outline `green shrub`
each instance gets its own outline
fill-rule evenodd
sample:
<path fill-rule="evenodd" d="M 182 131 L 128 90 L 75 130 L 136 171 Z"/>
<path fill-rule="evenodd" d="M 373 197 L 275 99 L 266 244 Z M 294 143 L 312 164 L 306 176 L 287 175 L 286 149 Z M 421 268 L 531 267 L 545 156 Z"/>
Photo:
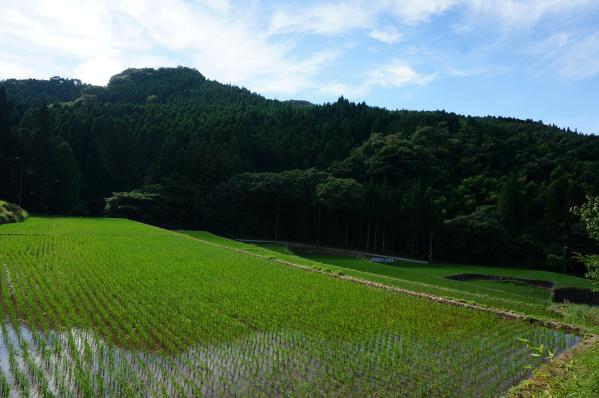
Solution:
<path fill-rule="evenodd" d="M 28 217 L 28 213 L 24 210 L 18 206 L 8 202 L 4 201 L 0 201 L 0 224 L 13 223 L 23 221 Z"/>
<path fill-rule="evenodd" d="M 443 228 L 437 239 L 439 253 L 442 257 L 454 262 L 486 264 L 501 264 L 509 261 L 512 256 L 514 245 L 513 240 L 508 232 L 494 216 L 484 209 L 478 209 L 470 215 L 461 216 L 445 221 Z"/>

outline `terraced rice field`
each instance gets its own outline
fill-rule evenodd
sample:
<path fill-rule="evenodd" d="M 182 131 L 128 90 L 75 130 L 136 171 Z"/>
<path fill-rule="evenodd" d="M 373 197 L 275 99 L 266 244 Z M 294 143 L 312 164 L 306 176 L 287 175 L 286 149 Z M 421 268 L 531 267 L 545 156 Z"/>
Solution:
<path fill-rule="evenodd" d="M 345 274 L 350 276 L 400 288 L 484 305 L 495 308 L 522 313 L 539 318 L 552 319 L 568 323 L 574 323 L 598 333 L 596 316 L 566 319 L 562 313 L 551 308 L 554 304 L 547 289 L 504 282 L 477 280 L 466 282 L 448 279 L 451 275 L 471 273 L 494 275 L 543 280 L 552 282 L 558 287 L 590 288 L 591 284 L 590 280 L 579 277 L 551 272 L 528 269 L 449 264 L 417 264 L 398 261 L 391 264 L 377 263 L 351 256 L 307 253 L 295 254 L 288 249 L 285 244 L 273 243 L 246 244 L 224 239 L 202 231 L 185 231 L 190 235 L 207 240 L 218 240 L 222 244 L 260 253 L 265 256 L 277 257 L 284 260 Z M 581 307 L 570 309 L 576 312 L 589 310 Z"/>
<path fill-rule="evenodd" d="M 293 268 L 223 246 L 220 238 L 199 239 L 120 219 L 32 218 L 25 223 L 0 226 L 0 396 L 211 396 L 350 396 L 479 397 L 496 396 L 529 375 L 532 368 L 578 342 L 578 336 L 518 321 L 499 318 L 494 314 L 432 302 Z"/>

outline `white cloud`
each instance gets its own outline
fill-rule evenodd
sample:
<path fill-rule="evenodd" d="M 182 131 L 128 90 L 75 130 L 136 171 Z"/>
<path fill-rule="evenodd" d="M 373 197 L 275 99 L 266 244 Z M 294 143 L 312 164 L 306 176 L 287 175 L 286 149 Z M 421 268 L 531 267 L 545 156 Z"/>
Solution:
<path fill-rule="evenodd" d="M 12 78 L 19 79 L 31 77 L 33 75 L 28 71 L 15 63 L 5 60 L 0 60 L 0 80 Z"/>
<path fill-rule="evenodd" d="M 258 46 L 248 47 L 236 53 L 228 52 L 215 56 L 217 49 L 199 52 L 194 61 L 198 68 L 209 77 L 220 81 L 249 86 L 260 93 L 277 93 L 294 94 L 303 89 L 312 88 L 315 84 L 312 78 L 319 73 L 322 67 L 336 57 L 336 52 L 324 52 L 313 55 L 305 59 L 298 59 L 292 60 L 284 58 L 276 51 Z"/>
<path fill-rule="evenodd" d="M 423 74 L 419 73 L 400 59 L 394 59 L 390 63 L 377 67 L 363 77 L 362 83 L 355 85 L 351 85 L 335 81 L 321 87 L 320 91 L 325 94 L 336 96 L 344 96 L 353 99 L 362 99 L 377 88 L 400 88 L 405 86 L 414 85 L 425 86 L 437 77 L 433 74 Z"/>
<path fill-rule="evenodd" d="M 378 67 L 371 72 L 368 81 L 371 86 L 400 87 L 410 84 L 419 85 L 426 85 L 435 78 L 434 74 L 424 75 L 417 72 L 411 67 L 399 59 L 395 59 L 389 64 Z"/>
<path fill-rule="evenodd" d="M 304 6 L 300 8 L 289 8 L 279 9 L 271 19 L 270 28 L 270 33 L 308 32 L 314 34 L 332 35 L 344 33 L 357 29 L 369 29 L 376 32 L 378 18 L 382 15 L 393 15 L 401 22 L 412 24 L 425 21 L 433 16 L 441 13 L 456 4 L 460 0 L 354 0 L 352 1 L 331 1 L 324 3 L 318 3 L 312 6 Z"/>
<path fill-rule="evenodd" d="M 3 16 L 0 28 L 1 35 L 6 39 L 11 38 L 24 41 L 37 47 L 46 48 L 68 56 L 91 56 L 96 52 L 105 53 L 111 51 L 110 35 L 102 21 L 105 16 L 105 10 L 94 5 L 60 0 L 51 2 L 37 1 L 31 2 L 9 1 L 3 5 Z"/>
<path fill-rule="evenodd" d="M 387 44 L 392 45 L 397 43 L 403 40 L 404 35 L 395 28 L 391 26 L 383 29 L 375 29 L 369 32 L 369 37 Z"/>
<path fill-rule="evenodd" d="M 565 50 L 555 62 L 554 65 L 561 74 L 569 78 L 580 79 L 590 78 L 599 74 L 599 31 L 573 43 L 565 49 Z"/>
<path fill-rule="evenodd" d="M 536 43 L 530 48 L 530 53 L 535 56 L 545 59 L 552 56 L 556 55 L 560 51 L 571 41 L 572 35 L 567 32 L 557 32 L 546 38 L 546 39 Z"/>
<path fill-rule="evenodd" d="M 20 65 L 21 69 L 32 69 L 44 74 L 57 69 L 56 60 L 71 65 L 67 72 L 85 81 L 101 84 L 106 83 L 111 75 L 126 67 L 182 64 L 194 66 L 208 77 L 247 86 L 255 91 L 292 93 L 313 85 L 313 80 L 323 66 L 336 56 L 336 51 L 322 50 L 297 57 L 291 53 L 296 48 L 293 42 L 273 38 L 261 33 L 248 9 L 239 10 L 232 7 L 228 0 L 148 0 L 144 1 L 98 0 L 55 0 L 51 2 L 43 0 L 6 0 L 3 4 L 3 17 L 0 26 L 0 59 L 4 59 L 10 45 L 15 48 L 10 50 L 44 55 L 42 63 Z"/>
<path fill-rule="evenodd" d="M 473 67 L 468 67 L 464 68 L 447 65 L 445 71 L 448 75 L 458 77 L 468 77 L 482 75 L 491 76 L 495 76 L 507 73 L 513 70 L 513 68 L 508 66 L 496 65 L 485 65 Z"/>
<path fill-rule="evenodd" d="M 116 59 L 107 57 L 97 57 L 88 60 L 78 65 L 75 70 L 74 77 L 79 79 L 85 82 L 97 85 L 104 85 L 111 77 L 126 68 Z"/>
<path fill-rule="evenodd" d="M 372 26 L 376 20 L 376 8 L 365 7 L 366 3 L 362 1 L 352 1 L 350 2 L 334 2 L 320 3 L 312 7 L 300 9 L 288 10 L 280 10 L 275 13 L 270 22 L 270 33 L 310 32 L 316 34 L 333 35 L 349 31 L 358 28 L 366 28 Z"/>
<path fill-rule="evenodd" d="M 230 2 L 227 0 L 195 0 L 199 3 L 204 5 L 207 6 L 215 11 L 221 12 L 225 12 L 229 10 L 230 10 L 231 6 Z"/>
<path fill-rule="evenodd" d="M 547 71 L 565 78 L 572 79 L 584 79 L 593 77 L 599 75 L 599 32 L 595 32 L 587 35 L 578 35 L 568 32 L 560 32 L 554 34 L 533 46 L 530 50 L 530 54 L 537 59 L 536 68 L 542 71 Z"/>
<path fill-rule="evenodd" d="M 431 18 L 460 7 L 466 17 L 457 31 L 468 31 L 472 25 L 487 24 L 491 20 L 507 29 L 530 28 L 547 16 L 565 16 L 572 12 L 583 12 L 593 9 L 599 9 L 599 2 L 595 0 L 427 0 L 364 0 L 342 1 L 337 0 L 306 6 L 280 8 L 271 19 L 270 33 L 305 32 L 328 35 L 343 34 L 358 29 L 368 29 L 371 33 L 380 29 L 379 20 L 383 17 L 393 17 L 398 24 L 415 25 L 428 22 Z"/>
<path fill-rule="evenodd" d="M 412 24 L 420 23 L 428 20 L 434 16 L 442 13 L 459 4 L 462 0 L 397 0 L 393 1 L 382 1 L 382 8 L 389 10 L 402 21 Z"/>
<path fill-rule="evenodd" d="M 86 81 L 98 84 L 106 83 L 111 75 L 127 67 L 182 65 L 193 66 L 210 78 L 241 85 L 266 94 L 292 94 L 307 90 L 362 96 L 381 86 L 400 87 L 411 84 L 426 84 L 437 76 L 418 72 L 405 62 L 434 58 L 435 54 L 410 53 L 407 45 L 402 50 L 403 63 L 397 60 L 366 73 L 352 69 L 353 76 L 363 76 L 363 83 L 353 85 L 342 79 L 317 83 L 322 73 L 343 53 L 357 50 L 332 41 L 331 37 L 357 30 L 362 34 L 391 45 L 403 41 L 403 28 L 412 30 L 418 25 L 459 7 L 465 23 L 494 23 L 511 27 L 530 26 L 548 15 L 561 16 L 573 11 L 599 7 L 597 0 L 328 0 L 301 7 L 277 6 L 271 15 L 265 15 L 257 2 L 243 3 L 226 0 L 52 0 L 3 0 L 0 28 L 0 77 L 48 77 L 54 75 L 74 76 Z M 543 54 L 536 54 L 551 70 L 564 76 L 581 77 L 597 75 L 597 35 L 578 35 L 550 43 Z M 304 46 L 294 31 L 327 36 L 330 40 Z M 465 68 L 453 70 L 453 74 L 463 76 L 482 73 L 480 65 L 472 63 Z M 348 37 L 355 43 L 362 43 L 355 37 Z"/>
<path fill-rule="evenodd" d="M 325 84 L 318 89 L 323 94 L 327 96 L 337 98 L 341 96 L 354 100 L 358 99 L 362 99 L 371 92 L 373 87 L 368 84 L 361 84 L 355 85 L 347 84 L 336 81 L 329 83 Z"/>
<path fill-rule="evenodd" d="M 575 11 L 581 11 L 585 12 L 591 9 L 598 9 L 599 3 L 595 0 L 467 0 L 465 2 L 475 18 L 486 17 L 491 17 L 496 19 L 505 25 L 509 28 L 520 27 L 529 27 L 533 26 L 541 19 L 551 15 L 555 16 L 564 17 L 569 13 Z"/>

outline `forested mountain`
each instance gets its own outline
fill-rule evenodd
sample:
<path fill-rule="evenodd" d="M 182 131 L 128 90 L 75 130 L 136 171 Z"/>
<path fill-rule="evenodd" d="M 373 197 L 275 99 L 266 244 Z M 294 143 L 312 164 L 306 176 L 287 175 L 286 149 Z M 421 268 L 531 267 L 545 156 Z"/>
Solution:
<path fill-rule="evenodd" d="M 592 244 L 569 208 L 583 202 L 586 194 L 599 194 L 599 137 L 582 135 L 537 122 L 495 117 L 467 117 L 445 112 L 394 111 L 352 103 L 343 98 L 332 104 L 315 105 L 302 101 L 271 101 L 248 90 L 208 80 L 194 69 L 182 68 L 129 69 L 113 77 L 105 88 L 86 85 L 76 80 L 6 80 L 0 90 L 0 198 L 20 203 L 32 213 L 96 215 L 107 211 L 109 215 L 125 216 L 168 227 L 207 229 L 233 236 L 308 241 L 377 251 L 405 253 L 424 258 L 430 251 L 430 236 L 434 234 L 435 257 L 441 260 L 561 267 L 564 243 L 576 251 L 588 251 Z"/>

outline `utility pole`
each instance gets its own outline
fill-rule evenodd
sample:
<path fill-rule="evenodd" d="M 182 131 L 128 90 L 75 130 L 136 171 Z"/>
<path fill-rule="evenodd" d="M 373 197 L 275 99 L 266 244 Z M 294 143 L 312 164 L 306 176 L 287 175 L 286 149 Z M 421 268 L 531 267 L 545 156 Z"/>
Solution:
<path fill-rule="evenodd" d="M 23 206 L 22 205 L 22 198 L 23 178 L 23 159 L 20 157 L 16 157 L 16 160 L 19 161 L 20 166 L 19 169 L 20 170 L 19 175 L 19 184 L 18 203 L 19 207 Z"/>

